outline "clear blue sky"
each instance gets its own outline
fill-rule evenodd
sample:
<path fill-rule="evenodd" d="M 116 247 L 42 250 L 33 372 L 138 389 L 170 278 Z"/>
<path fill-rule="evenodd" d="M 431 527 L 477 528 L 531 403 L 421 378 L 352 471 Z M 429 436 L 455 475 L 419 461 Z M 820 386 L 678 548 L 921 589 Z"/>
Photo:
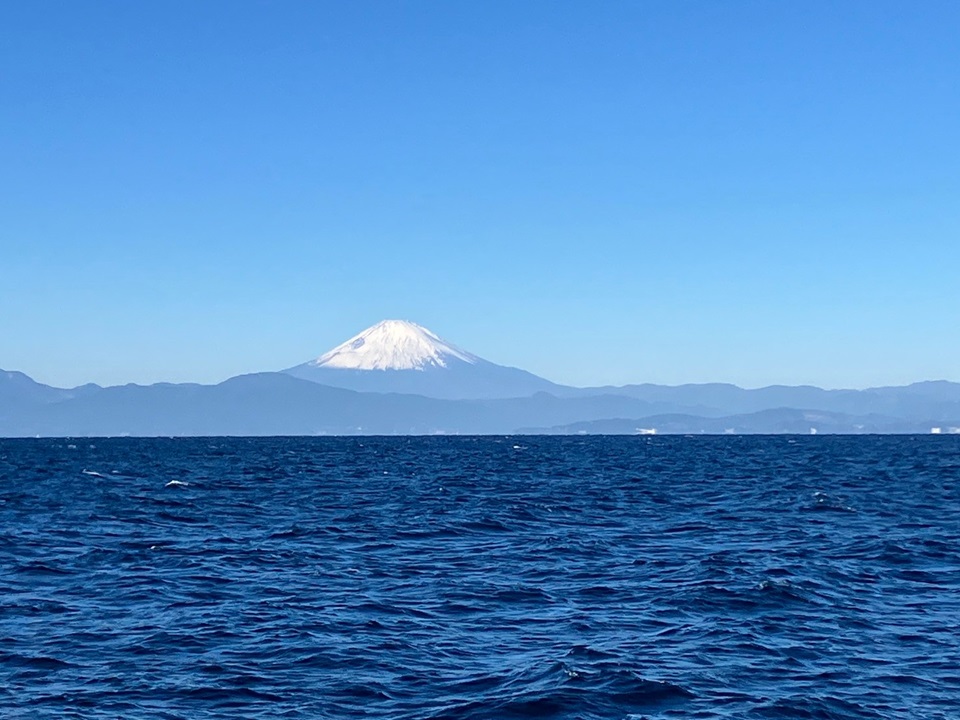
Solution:
<path fill-rule="evenodd" d="M 751 386 L 780 382 L 856 387 L 960 376 L 960 2 L 733 2 L 666 0 L 635 2 L 87 2 L 31 0 L 0 5 L 0 365 L 54 384 L 221 380 L 236 373 L 284 368 L 311 358 L 382 318 L 411 318 L 480 356 L 574 384 L 725 381 Z"/>

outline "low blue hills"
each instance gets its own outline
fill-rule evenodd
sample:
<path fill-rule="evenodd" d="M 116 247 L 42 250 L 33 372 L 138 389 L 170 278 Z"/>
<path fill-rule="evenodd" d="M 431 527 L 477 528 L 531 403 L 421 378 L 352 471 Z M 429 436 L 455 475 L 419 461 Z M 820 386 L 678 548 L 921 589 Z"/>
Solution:
<path fill-rule="evenodd" d="M 727 384 L 655 385 L 580 388 L 559 385 L 525 371 L 492 363 L 446 342 L 427 329 L 406 321 L 382 321 L 314 360 L 280 371 L 237 376 L 215 385 L 165 383 L 103 387 L 92 384 L 66 389 L 38 383 L 22 372 L 0 370 L 0 436 L 131 436 L 388 434 L 641 433 L 960 433 L 960 384 L 940 380 L 862 390 L 829 390 L 808 386 L 773 386 L 750 390 Z"/>

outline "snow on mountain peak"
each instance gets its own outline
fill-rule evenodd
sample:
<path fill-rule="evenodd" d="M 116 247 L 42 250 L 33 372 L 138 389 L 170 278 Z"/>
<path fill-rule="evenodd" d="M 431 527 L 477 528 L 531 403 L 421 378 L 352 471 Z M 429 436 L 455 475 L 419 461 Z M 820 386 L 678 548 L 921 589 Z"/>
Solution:
<path fill-rule="evenodd" d="M 423 370 L 429 367 L 447 367 L 448 362 L 452 359 L 474 364 L 480 359 L 446 342 L 429 330 L 412 322 L 401 320 L 385 320 L 367 329 L 326 353 L 309 364 L 315 367 L 366 370 Z"/>

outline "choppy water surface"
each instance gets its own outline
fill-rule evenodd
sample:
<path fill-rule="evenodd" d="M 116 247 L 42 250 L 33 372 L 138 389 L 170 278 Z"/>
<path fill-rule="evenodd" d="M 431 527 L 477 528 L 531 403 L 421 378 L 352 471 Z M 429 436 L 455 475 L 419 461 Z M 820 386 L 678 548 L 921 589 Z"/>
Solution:
<path fill-rule="evenodd" d="M 0 440 L 0 715 L 5 718 L 916 718 L 960 718 L 960 437 L 481 438 Z"/>

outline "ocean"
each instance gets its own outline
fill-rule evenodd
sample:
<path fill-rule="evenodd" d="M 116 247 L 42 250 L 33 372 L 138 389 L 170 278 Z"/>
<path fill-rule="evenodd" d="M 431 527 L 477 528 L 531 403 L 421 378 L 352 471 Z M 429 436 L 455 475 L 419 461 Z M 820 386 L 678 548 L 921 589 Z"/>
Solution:
<path fill-rule="evenodd" d="M 352 719 L 609 718 L 901 718 L 960 719 L 960 436 L 517 437 L 86 439 L 0 440 L 0 717 L 105 719 L 308 718 Z"/>

